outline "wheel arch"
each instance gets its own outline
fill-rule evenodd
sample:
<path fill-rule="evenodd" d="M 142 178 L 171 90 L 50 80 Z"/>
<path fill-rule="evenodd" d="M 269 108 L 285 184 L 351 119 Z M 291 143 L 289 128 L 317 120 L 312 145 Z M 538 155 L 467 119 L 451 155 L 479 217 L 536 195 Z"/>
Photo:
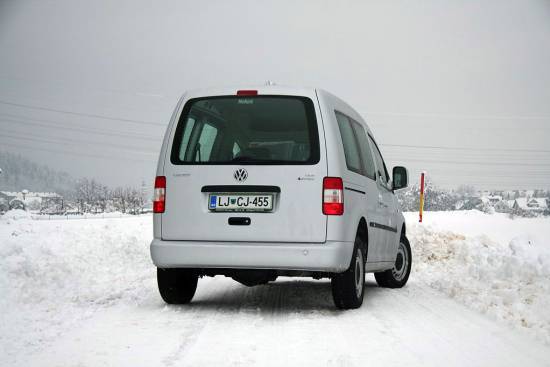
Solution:
<path fill-rule="evenodd" d="M 362 241 L 363 245 L 362 249 L 364 254 L 365 260 L 366 262 L 367 260 L 369 244 L 369 240 L 368 227 L 366 219 L 363 217 L 361 217 L 358 224 L 357 228 L 357 232 L 356 235 L 359 236 Z"/>

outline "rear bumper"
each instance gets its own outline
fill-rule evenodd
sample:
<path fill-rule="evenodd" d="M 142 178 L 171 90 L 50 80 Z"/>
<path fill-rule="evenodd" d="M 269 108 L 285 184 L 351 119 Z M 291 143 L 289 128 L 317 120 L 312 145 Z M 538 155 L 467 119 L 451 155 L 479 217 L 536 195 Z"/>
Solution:
<path fill-rule="evenodd" d="M 160 239 L 154 239 L 150 247 L 153 263 L 159 268 L 227 268 L 294 270 L 332 272 L 344 272 L 349 266 L 354 246 L 354 242 L 339 242 L 329 241 L 317 244 L 303 243 L 206 242 L 198 241 L 164 241 Z"/>

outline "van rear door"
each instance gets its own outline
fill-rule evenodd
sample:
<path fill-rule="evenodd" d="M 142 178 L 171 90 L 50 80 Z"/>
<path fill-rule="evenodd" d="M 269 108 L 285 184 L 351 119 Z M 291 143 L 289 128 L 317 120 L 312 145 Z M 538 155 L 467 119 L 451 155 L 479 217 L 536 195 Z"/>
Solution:
<path fill-rule="evenodd" d="M 323 128 L 315 93 L 309 96 L 269 95 L 256 95 L 255 91 L 247 91 L 242 95 L 229 95 L 193 98 L 186 102 L 176 126 L 171 134 L 164 170 L 166 178 L 166 208 L 162 218 L 162 238 L 166 240 L 274 242 L 325 242 L 327 217 L 322 212 L 322 182 L 327 173 Z"/>

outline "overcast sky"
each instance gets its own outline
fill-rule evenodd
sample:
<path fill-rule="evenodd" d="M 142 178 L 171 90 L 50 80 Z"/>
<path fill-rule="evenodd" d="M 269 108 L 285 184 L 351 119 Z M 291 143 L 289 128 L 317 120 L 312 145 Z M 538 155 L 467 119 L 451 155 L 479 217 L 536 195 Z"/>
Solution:
<path fill-rule="evenodd" d="M 14 152 L 74 175 L 95 177 L 110 185 L 152 182 L 161 138 L 176 102 L 184 90 L 211 86 L 261 84 L 267 80 L 286 85 L 309 86 L 325 88 L 350 103 L 370 123 L 389 165 L 402 164 L 408 166 L 416 181 L 419 170 L 426 170 L 434 182 L 446 186 L 470 184 L 483 188 L 550 188 L 550 1 L 353 1 L 194 1 L 0 1 L 0 149 Z"/>

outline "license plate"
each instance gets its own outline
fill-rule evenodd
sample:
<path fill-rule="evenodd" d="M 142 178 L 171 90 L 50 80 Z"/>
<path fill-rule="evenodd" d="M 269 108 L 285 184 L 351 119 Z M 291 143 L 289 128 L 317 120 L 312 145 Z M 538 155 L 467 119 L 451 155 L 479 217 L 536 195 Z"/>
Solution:
<path fill-rule="evenodd" d="M 210 194 L 209 196 L 208 209 L 212 211 L 271 211 L 273 208 L 273 195 L 269 194 Z"/>

